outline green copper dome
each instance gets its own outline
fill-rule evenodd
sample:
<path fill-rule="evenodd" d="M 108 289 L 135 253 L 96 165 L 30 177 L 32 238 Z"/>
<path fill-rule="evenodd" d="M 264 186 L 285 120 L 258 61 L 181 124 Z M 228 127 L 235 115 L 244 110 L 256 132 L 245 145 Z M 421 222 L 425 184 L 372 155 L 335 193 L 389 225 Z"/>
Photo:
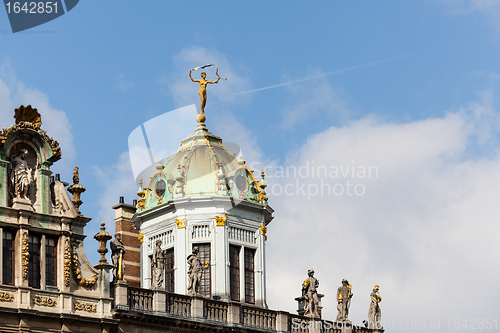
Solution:
<path fill-rule="evenodd" d="M 227 150 L 222 143 L 222 139 L 208 132 L 204 124 L 199 124 L 194 133 L 181 141 L 181 146 L 176 153 L 163 164 L 159 163 L 156 167 L 157 171 L 153 176 L 147 188 L 140 188 L 137 194 L 140 198 L 137 207 L 138 211 L 146 210 L 179 198 L 188 197 L 226 196 L 261 204 L 267 204 L 267 197 L 264 190 L 265 186 L 261 187 L 258 181 L 254 178 L 253 173 L 245 166 L 245 161 Z"/>

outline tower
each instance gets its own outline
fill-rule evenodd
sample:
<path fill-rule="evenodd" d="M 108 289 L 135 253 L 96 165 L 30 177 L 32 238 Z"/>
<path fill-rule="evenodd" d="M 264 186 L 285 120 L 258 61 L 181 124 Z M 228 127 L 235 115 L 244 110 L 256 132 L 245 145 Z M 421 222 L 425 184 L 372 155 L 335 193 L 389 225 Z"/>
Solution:
<path fill-rule="evenodd" d="M 182 294 L 188 294 L 188 268 L 187 258 L 196 246 L 199 250 L 199 257 L 206 267 L 203 269 L 199 292 L 203 297 L 225 300 L 231 300 L 266 307 L 265 245 L 267 225 L 271 222 L 273 210 L 268 204 L 263 174 L 261 181 L 257 181 L 242 159 L 227 150 L 219 137 L 209 132 L 204 123 L 200 121 L 194 133 L 181 141 L 181 145 L 177 152 L 165 162 L 157 164 L 155 173 L 146 187 L 141 186 L 138 192 L 139 198 L 135 215 L 132 219 L 143 240 L 141 244 L 141 284 L 144 289 L 154 286 L 152 278 L 154 273 L 151 267 L 153 252 L 157 240 L 161 240 L 161 246 L 165 254 L 165 278 L 162 285 L 167 291 Z"/>

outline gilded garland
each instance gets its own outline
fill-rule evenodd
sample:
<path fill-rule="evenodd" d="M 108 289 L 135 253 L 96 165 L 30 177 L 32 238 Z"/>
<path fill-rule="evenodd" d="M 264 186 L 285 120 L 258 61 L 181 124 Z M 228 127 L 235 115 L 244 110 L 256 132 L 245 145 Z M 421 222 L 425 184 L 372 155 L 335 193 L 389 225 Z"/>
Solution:
<path fill-rule="evenodd" d="M 96 283 L 98 278 L 97 274 L 94 274 L 91 280 L 85 278 L 82 274 L 79 266 L 78 255 L 77 257 L 76 246 L 77 246 L 74 242 L 72 245 L 73 254 L 72 252 L 72 261 L 73 274 L 76 280 L 79 284 L 80 286 L 88 288 L 92 288 Z"/>
<path fill-rule="evenodd" d="M 28 277 L 29 254 L 28 236 L 28 232 L 24 232 L 22 238 L 22 276 L 25 281 Z"/>
<path fill-rule="evenodd" d="M 16 121 L 16 125 L 12 125 L 8 128 L 3 128 L 0 132 L 0 146 L 4 144 L 9 136 L 14 133 L 22 129 L 31 129 L 39 133 L 50 146 L 53 154 L 57 157 L 61 157 L 61 150 L 57 141 L 47 135 L 47 132 L 39 128 L 42 124 L 41 117 L 36 108 L 33 108 L 29 105 L 25 107 L 22 105 L 17 109 L 15 109 L 15 113 L 14 117 Z"/>
<path fill-rule="evenodd" d="M 76 301 L 74 304 L 75 310 L 77 310 L 89 312 L 96 312 L 96 306 L 95 304 L 87 303 Z"/>
<path fill-rule="evenodd" d="M 14 300 L 14 296 L 12 294 L 5 292 L 0 292 L 0 301 L 3 302 L 12 302 Z"/>
<path fill-rule="evenodd" d="M 71 252 L 70 248 L 69 239 L 67 238 L 65 243 L 64 258 L 64 280 L 65 286 L 69 286 L 70 285 L 71 265 Z"/>

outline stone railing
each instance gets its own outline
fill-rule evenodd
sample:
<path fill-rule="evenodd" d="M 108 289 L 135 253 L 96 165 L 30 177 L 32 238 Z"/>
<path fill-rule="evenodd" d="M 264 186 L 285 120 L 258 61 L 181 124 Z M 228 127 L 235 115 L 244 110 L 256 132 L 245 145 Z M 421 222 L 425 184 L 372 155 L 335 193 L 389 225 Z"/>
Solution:
<path fill-rule="evenodd" d="M 276 322 L 277 312 L 269 310 L 258 308 L 243 306 L 242 305 L 240 314 L 241 316 L 240 323 L 245 326 L 254 327 L 269 330 L 276 331 Z"/>
<path fill-rule="evenodd" d="M 166 312 L 172 314 L 182 316 L 191 316 L 191 297 L 183 295 L 173 294 L 168 293 L 166 297 Z"/>
<path fill-rule="evenodd" d="M 227 322 L 228 316 L 228 302 L 223 302 L 211 300 L 203 299 L 203 317 L 207 319 L 212 320 L 223 322 Z"/>
<path fill-rule="evenodd" d="M 154 293 L 152 290 L 132 287 L 127 287 L 127 304 L 130 310 L 142 310 L 153 311 L 153 299 Z"/>
<path fill-rule="evenodd" d="M 289 314 L 288 317 L 288 331 L 291 332 L 308 333 L 309 331 L 309 323 L 310 319 L 306 317 L 302 316 Z"/>
<path fill-rule="evenodd" d="M 169 293 L 161 289 L 146 289 L 130 287 L 125 284 L 117 284 L 113 287 L 115 304 L 114 309 L 118 311 L 133 311 L 144 312 L 161 317 L 174 317 L 181 320 L 204 322 L 225 327 L 232 330 L 236 327 L 244 328 L 248 332 L 279 332 L 302 333 L 340 333 L 344 332 L 359 333 L 382 333 L 384 330 L 374 330 L 359 326 L 354 326 L 349 322 L 343 323 L 311 318 L 282 311 L 275 311 L 236 302 L 218 301 L 195 296 L 195 297 Z"/>

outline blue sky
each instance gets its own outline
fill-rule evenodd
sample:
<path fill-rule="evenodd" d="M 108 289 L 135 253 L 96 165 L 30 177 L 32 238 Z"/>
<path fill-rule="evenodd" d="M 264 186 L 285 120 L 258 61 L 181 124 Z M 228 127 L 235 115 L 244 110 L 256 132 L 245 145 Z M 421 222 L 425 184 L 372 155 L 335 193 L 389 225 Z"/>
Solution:
<path fill-rule="evenodd" d="M 82 197 L 84 214 L 94 218 L 86 230 L 89 235 L 95 234 L 102 218 L 112 230 L 112 206 L 122 194 L 129 203 L 135 198 L 127 151 L 127 138 L 132 130 L 149 119 L 182 106 L 199 103 L 197 88 L 187 77 L 188 69 L 214 62 L 227 80 L 208 88 L 207 128 L 224 139 L 241 145 L 246 160 L 272 166 L 300 166 L 311 160 L 323 165 L 378 165 L 379 178 L 362 180 L 367 192 L 363 197 L 314 197 L 270 195 L 270 203 L 276 211 L 268 242 L 269 306 L 293 312 L 300 283 L 313 263 L 323 290 L 326 318 L 336 317 L 334 294 L 342 278 L 352 279 L 359 287 L 352 309 L 353 319 L 360 323 L 368 309 L 370 288 L 381 284 L 383 317 L 397 321 L 436 319 L 437 310 L 443 327 L 446 318 L 493 318 L 493 300 L 500 295 L 492 279 L 500 273 L 496 200 L 499 196 L 498 87 L 500 80 L 500 3 L 493 0 L 386 1 L 252 2 L 82 1 L 70 12 L 50 23 L 12 35 L 5 11 L 0 10 L 0 128 L 13 124 L 13 109 L 23 103 L 39 108 L 46 131 L 62 144 L 63 159 L 52 168 L 70 182 L 73 165 L 79 165 L 81 183 L 88 188 Z M 468 304 L 460 297 L 461 287 L 482 280 L 484 299 L 478 300 L 474 312 L 461 312 Z M 413 301 L 418 288 L 436 299 L 434 312 L 425 302 L 419 307 Z M 237 93 L 310 77 L 317 79 L 246 94 Z M 86 240 L 86 250 L 91 262 L 98 259 L 93 240 Z M 314 260 L 292 245 L 298 242 L 314 254 Z M 481 266 L 475 258 L 490 257 L 490 263 Z M 295 180 L 271 179 L 267 183 L 283 184 Z M 440 290 L 435 289 L 437 281 L 452 285 Z M 165 141 L 168 141 L 168 128 L 176 124 L 165 124 Z M 303 229 L 312 230 L 312 235 L 304 237 Z"/>

